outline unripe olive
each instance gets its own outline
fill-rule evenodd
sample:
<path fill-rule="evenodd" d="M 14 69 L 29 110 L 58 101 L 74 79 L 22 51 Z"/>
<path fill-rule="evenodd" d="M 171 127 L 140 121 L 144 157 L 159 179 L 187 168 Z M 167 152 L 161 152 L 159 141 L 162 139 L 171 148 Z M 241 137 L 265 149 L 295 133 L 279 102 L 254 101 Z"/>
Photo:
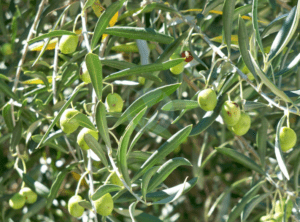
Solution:
<path fill-rule="evenodd" d="M 211 89 L 204 89 L 206 90 L 202 90 L 198 95 L 198 103 L 201 108 L 206 111 L 210 111 L 214 110 L 215 107 L 217 103 L 217 97 L 215 91 Z"/>
<path fill-rule="evenodd" d="M 183 72 L 184 68 L 184 67 L 186 63 L 184 61 L 179 64 L 175 66 L 170 68 L 170 70 L 173 74 L 177 75 Z M 173 59 L 181 58 L 181 56 L 176 54 L 174 54 L 170 57 L 171 61 Z"/>
<path fill-rule="evenodd" d="M 111 183 L 112 184 L 120 186 L 123 186 L 123 184 L 115 172 L 110 176 L 109 180 Z"/>
<path fill-rule="evenodd" d="M 142 85 L 146 84 L 145 83 L 145 78 L 140 76 L 138 78 L 138 82 Z"/>
<path fill-rule="evenodd" d="M 240 109 L 238 104 L 230 101 L 226 101 L 223 105 L 221 111 L 221 116 L 222 116 L 225 123 L 229 126 L 233 126 L 237 123 L 239 119 L 241 114 Z"/>
<path fill-rule="evenodd" d="M 10 55 L 13 53 L 11 44 L 9 43 L 5 43 L 2 47 L 1 52 L 2 50 L 3 55 L 7 55 L 5 56 Z"/>
<path fill-rule="evenodd" d="M 266 216 L 262 216 L 260 219 L 261 222 L 274 222 L 278 221 L 276 220 L 270 215 L 264 215 Z"/>
<path fill-rule="evenodd" d="M 81 206 L 77 203 L 82 200 L 82 197 L 78 195 L 75 195 L 71 197 L 68 202 L 68 210 L 71 215 L 75 217 L 81 217 L 84 211 L 84 207 Z"/>
<path fill-rule="evenodd" d="M 74 109 L 66 109 L 63 113 L 60 119 L 60 124 L 61 128 L 64 132 L 68 134 L 72 133 L 79 127 L 79 123 L 74 119 L 71 118 L 73 117 L 79 113 L 79 111 Z"/>
<path fill-rule="evenodd" d="M 106 107 L 108 112 L 122 112 L 123 104 L 123 100 L 119 94 L 115 93 L 111 94 L 111 93 L 107 95 L 105 103 Z"/>
<path fill-rule="evenodd" d="M 251 124 L 251 120 L 249 115 L 242 111 L 240 117 L 238 121 L 235 125 L 231 127 L 232 133 L 233 131 L 236 135 L 241 136 L 247 133 L 250 128 Z"/>
<path fill-rule="evenodd" d="M 296 134 L 293 129 L 286 127 L 282 127 L 280 130 L 279 136 L 279 140 L 282 151 L 285 152 L 289 150 L 294 147 L 297 141 L 297 137 Z"/>
<path fill-rule="evenodd" d="M 14 209 L 19 209 L 23 207 L 25 203 L 25 197 L 19 193 L 15 193 L 17 194 L 14 194 L 12 198 L 9 201 L 10 208 L 11 207 Z"/>
<path fill-rule="evenodd" d="M 85 141 L 84 138 L 85 135 L 88 134 L 92 135 L 97 141 L 98 139 L 98 132 L 87 128 L 83 128 L 79 133 L 77 137 L 77 142 L 80 147 L 84 150 L 86 150 L 90 149 L 90 148 Z"/>
<path fill-rule="evenodd" d="M 77 35 L 63 35 L 60 40 L 59 43 L 59 47 L 60 51 L 64 54 L 71 54 L 71 53 L 75 52 L 76 49 L 78 44 L 78 39 L 79 39 Z"/>
<path fill-rule="evenodd" d="M 106 194 L 97 200 L 93 202 L 95 206 L 97 213 L 103 216 L 106 216 L 110 215 L 114 207 L 114 205 L 112 197 L 110 194 L 111 193 L 108 193 Z"/>
<path fill-rule="evenodd" d="M 21 189 L 19 193 L 25 197 L 25 202 L 31 204 L 35 203 L 37 199 L 37 194 L 30 189 L 31 188 L 25 187 Z"/>
<path fill-rule="evenodd" d="M 87 69 L 86 64 L 84 61 L 81 66 L 80 75 L 81 80 L 86 83 L 87 83 L 87 84 L 91 82 L 91 79 L 89 73 Z"/>

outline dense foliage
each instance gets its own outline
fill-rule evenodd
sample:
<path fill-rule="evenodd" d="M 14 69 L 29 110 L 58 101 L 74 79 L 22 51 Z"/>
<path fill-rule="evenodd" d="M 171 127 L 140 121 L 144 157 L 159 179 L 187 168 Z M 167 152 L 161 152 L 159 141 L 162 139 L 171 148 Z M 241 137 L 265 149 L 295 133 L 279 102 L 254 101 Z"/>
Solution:
<path fill-rule="evenodd" d="M 24 1 L 0 0 L 0 23 L 0 105 L 1 109 L 0 124 L 0 221 L 18 222 L 43 221 L 150 221 L 300 221 L 300 200 L 298 196 L 300 164 L 299 134 L 300 130 L 300 99 L 299 38 L 300 0 L 208 0 L 204 1 L 184 0 L 173 1 L 97 0 L 60 1 L 54 0 Z"/>

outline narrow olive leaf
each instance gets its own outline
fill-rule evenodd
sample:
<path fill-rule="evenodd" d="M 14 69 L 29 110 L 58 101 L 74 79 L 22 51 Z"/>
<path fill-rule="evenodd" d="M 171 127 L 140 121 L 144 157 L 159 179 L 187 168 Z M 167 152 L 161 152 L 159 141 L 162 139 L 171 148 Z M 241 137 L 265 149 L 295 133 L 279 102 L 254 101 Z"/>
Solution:
<path fill-rule="evenodd" d="M 61 186 L 61 185 L 65 178 L 68 172 L 69 172 L 76 167 L 79 163 L 80 162 L 75 162 L 77 163 L 73 163 L 67 166 L 66 168 L 59 172 L 55 178 L 55 180 L 52 185 L 50 189 L 50 191 L 47 199 L 47 203 L 46 207 L 49 209 L 52 204 L 53 201 L 56 197 Z"/>
<path fill-rule="evenodd" d="M 86 64 L 91 80 L 92 84 L 98 98 L 98 100 L 101 100 L 102 98 L 102 90 L 103 86 L 102 79 L 102 66 L 101 61 L 98 56 L 98 55 L 92 53 L 88 53 L 85 58 Z"/>
<path fill-rule="evenodd" d="M 219 196 L 211 207 L 208 213 L 207 214 L 208 217 L 210 217 L 216 208 L 224 198 L 226 196 L 234 189 L 236 188 L 243 183 L 251 180 L 253 178 L 251 177 L 246 177 L 248 178 L 244 178 L 238 181 L 237 181 L 234 183 Z"/>
<path fill-rule="evenodd" d="M 29 220 L 27 219 L 33 217 L 33 216 L 38 214 L 46 205 L 46 199 L 44 198 L 40 198 L 42 199 L 38 199 L 35 203 L 30 206 L 25 214 L 23 214 L 22 219 L 21 217 L 20 222 L 25 222 Z"/>
<path fill-rule="evenodd" d="M 82 200 L 78 202 L 79 205 L 89 210 L 92 210 L 93 208 L 92 204 L 88 201 L 86 200 Z"/>
<path fill-rule="evenodd" d="M 238 32 L 238 40 L 240 52 L 242 56 L 244 62 L 249 70 L 253 75 L 257 81 L 258 81 L 256 72 L 252 63 L 248 52 L 250 48 L 249 43 L 249 38 L 247 33 L 247 29 L 244 21 L 240 16 L 238 22 L 239 27 Z"/>
<path fill-rule="evenodd" d="M 298 190 L 298 185 L 299 181 L 298 183 L 300 168 L 300 152 L 297 157 L 297 159 L 294 165 L 294 189 L 297 190 Z"/>
<path fill-rule="evenodd" d="M 280 120 L 277 125 L 276 131 L 275 144 L 275 155 L 280 169 L 283 174 L 287 179 L 288 180 L 290 179 L 289 175 L 284 159 L 279 140 L 280 134 L 280 130 L 286 117 L 285 114 Z"/>
<path fill-rule="evenodd" d="M 42 80 L 42 81 L 46 87 L 49 87 L 49 84 L 46 74 L 43 72 L 29 71 L 25 71 L 24 74 L 33 78 L 37 78 L 41 80 Z"/>
<path fill-rule="evenodd" d="M 37 181 L 36 181 L 27 174 L 23 172 L 21 175 L 19 171 L 20 176 L 27 186 L 33 191 L 39 195 L 44 197 L 47 198 L 47 195 L 48 197 L 50 191 L 49 190 L 46 186 Z"/>
<path fill-rule="evenodd" d="M 50 147 L 51 148 L 55 149 L 64 153 L 69 153 L 69 151 L 68 151 L 61 146 L 62 145 L 57 144 L 53 141 L 49 141 L 45 142 L 44 140 L 43 144 L 40 145 L 40 148 L 46 146 Z M 31 138 L 34 142 L 38 143 L 42 140 L 43 136 L 41 135 L 35 135 L 31 136 Z"/>
<path fill-rule="evenodd" d="M 141 119 L 145 113 L 147 109 L 147 107 L 146 107 L 138 113 L 132 120 L 126 128 L 120 140 L 120 141 L 117 154 L 117 163 L 120 170 L 125 181 L 130 188 L 130 179 L 128 171 L 127 160 L 127 156 L 128 146 L 131 135 L 135 128 L 139 123 Z"/>
<path fill-rule="evenodd" d="M 127 155 L 129 154 L 134 146 L 137 142 L 147 129 L 150 124 L 153 123 L 154 119 L 155 119 L 158 113 L 157 111 L 146 123 L 139 131 L 132 140 L 132 141 L 128 150 Z"/>
<path fill-rule="evenodd" d="M 19 100 L 18 96 L 14 93 L 13 93 L 11 89 L 8 85 L 9 84 L 7 84 L 1 80 L 0 81 L 0 92 L 2 92 L 8 96 L 10 98 L 15 99 L 13 100 L 17 101 Z"/>
<path fill-rule="evenodd" d="M 192 130 L 190 134 L 190 136 L 194 136 L 198 135 L 209 127 L 215 120 L 218 117 L 221 110 L 222 106 L 225 101 L 227 97 L 223 95 L 219 95 L 221 96 L 218 96 L 218 101 L 216 106 L 214 110 L 212 111 L 206 112 L 206 113 L 203 117 L 195 126 Z"/>
<path fill-rule="evenodd" d="M 282 90 L 281 90 L 271 81 L 268 78 L 263 72 L 257 64 L 255 60 L 252 56 L 250 52 L 249 51 L 250 58 L 251 56 L 252 64 L 253 64 L 257 74 L 260 78 L 263 84 L 265 84 L 275 95 L 279 97 L 286 102 L 294 103 L 293 102 Z"/>
<path fill-rule="evenodd" d="M 93 36 L 91 42 L 91 47 L 92 51 L 93 51 L 99 40 L 102 34 L 104 34 L 105 29 L 109 26 L 109 23 L 112 18 L 119 10 L 122 7 L 123 3 L 127 0 L 120 0 L 110 5 L 100 16 L 97 22 L 95 27 Z"/>
<path fill-rule="evenodd" d="M 84 134 L 84 139 L 87 144 L 94 153 L 99 157 L 101 161 L 108 170 L 109 170 L 109 167 L 108 162 L 106 158 L 104 150 L 103 150 L 98 142 L 92 135 L 88 134 L 86 134 L 85 136 Z"/>
<path fill-rule="evenodd" d="M 108 193 L 116 191 L 120 191 L 122 188 L 122 187 L 117 185 L 111 184 L 105 184 L 101 186 L 100 186 L 91 197 L 93 201 L 98 200 L 100 198 L 104 195 Z"/>
<path fill-rule="evenodd" d="M 300 2 L 298 2 L 297 7 L 293 7 L 293 8 L 289 13 L 289 14 L 286 18 L 286 19 L 272 44 L 269 54 L 268 59 L 269 62 L 281 52 L 286 46 L 289 42 L 293 36 L 297 28 L 300 18 Z"/>
<path fill-rule="evenodd" d="M 133 182 L 141 176 L 149 169 L 162 159 L 164 158 L 170 153 L 175 150 L 178 146 L 179 145 L 184 142 L 188 135 L 189 135 L 193 125 L 189 125 L 179 131 L 171 137 L 150 156 L 147 160 L 141 167 L 139 171 L 135 174 L 132 180 Z"/>
<path fill-rule="evenodd" d="M 268 122 L 266 118 L 264 117 L 262 118 L 261 119 L 261 126 L 260 126 L 256 135 L 256 141 L 258 149 L 258 152 L 260 157 L 260 161 L 263 169 L 265 168 L 265 162 L 266 152 L 267 138 Z"/>
<path fill-rule="evenodd" d="M 264 49 L 262 44 L 262 40 L 259 32 L 258 21 L 258 14 L 257 10 L 258 6 L 258 0 L 253 0 L 252 7 L 252 11 L 253 19 L 252 21 L 253 27 L 255 34 L 255 38 L 262 53 L 264 56 Z"/>
<path fill-rule="evenodd" d="M 150 192 L 153 190 L 165 180 L 177 167 L 182 166 L 192 166 L 192 164 L 186 159 L 182 157 L 177 157 L 169 160 L 161 166 L 151 180 L 147 191 Z"/>
<path fill-rule="evenodd" d="M 28 40 L 28 44 L 31 44 L 38 41 L 44 40 L 46 38 L 50 38 L 57 37 L 65 35 L 76 35 L 76 33 L 70 31 L 62 30 L 55 30 L 53 31 L 52 31 L 48 33 L 44 34 L 32 39 L 29 42 Z"/>
<path fill-rule="evenodd" d="M 241 218 L 242 222 L 246 222 L 247 219 L 255 207 L 261 202 L 268 197 L 271 193 L 269 192 L 270 193 L 266 193 L 262 195 L 261 194 L 257 195 L 251 200 L 246 205 L 241 215 Z"/>
<path fill-rule="evenodd" d="M 27 132 L 26 139 L 26 143 L 27 145 L 33 133 L 41 124 L 43 120 L 44 119 L 40 119 L 34 122 L 28 127 Z"/>
<path fill-rule="evenodd" d="M 147 28 L 122 26 L 113 26 L 115 27 L 110 27 L 106 29 L 105 29 L 104 33 L 107 34 L 115 36 L 127 38 L 132 39 L 138 39 L 156 42 L 165 44 L 169 44 L 173 42 L 174 38 L 168 35 L 162 34 L 151 28 Z"/>
<path fill-rule="evenodd" d="M 2 111 L 2 116 L 9 131 L 10 132 L 12 132 L 14 128 L 12 117 L 11 110 L 11 105 L 10 103 L 6 103 L 3 108 Z"/>
<path fill-rule="evenodd" d="M 133 75 L 139 75 L 143 73 L 147 73 L 152 72 L 166 70 L 179 64 L 184 61 L 184 58 L 179 58 L 181 59 L 176 59 L 161 63 L 157 63 L 144 65 L 140 65 L 117 72 L 107 76 L 104 79 L 104 81 L 117 79 L 123 77 L 125 77 Z"/>
<path fill-rule="evenodd" d="M 266 26 L 261 34 L 261 37 L 264 38 L 269 35 L 275 32 L 279 31 L 287 16 L 288 16 L 288 12 L 287 14 L 282 14 L 284 15 L 279 16 L 273 20 Z"/>
<path fill-rule="evenodd" d="M 256 194 L 259 190 L 263 183 L 264 185 L 265 181 L 260 181 L 250 189 L 238 203 L 232 210 L 229 215 L 227 221 L 228 222 L 234 222 L 241 214 L 245 206 Z"/>
<path fill-rule="evenodd" d="M 142 194 L 145 201 L 146 201 L 146 196 L 148 187 L 150 180 L 155 173 L 156 173 L 160 166 L 155 166 L 151 168 L 143 175 L 142 179 L 141 188 L 141 190 Z"/>
<path fill-rule="evenodd" d="M 298 64 L 300 60 L 300 52 L 286 68 L 284 68 L 278 72 L 274 74 L 275 77 L 284 76 L 289 74 L 295 71 L 295 69 Z"/>
<path fill-rule="evenodd" d="M 128 160 L 126 161 L 133 163 L 138 163 L 145 162 L 153 153 L 153 152 L 137 151 L 133 151 L 135 152 L 128 153 L 127 156 Z M 157 164 L 162 164 L 164 163 L 164 159 L 160 160 Z"/>
<path fill-rule="evenodd" d="M 182 188 L 182 184 L 180 184 L 173 187 L 159 191 L 146 194 L 148 195 L 146 196 L 148 201 L 158 201 L 169 197 L 177 193 Z M 125 202 L 127 203 L 130 201 L 136 201 L 136 198 L 129 192 L 124 193 L 126 194 L 121 195 L 118 199 L 113 202 L 117 203 L 121 203 Z M 184 194 L 186 193 L 196 185 L 198 178 L 196 177 L 186 182 L 183 193 Z M 140 196 L 141 196 L 141 192 L 137 192 L 136 194 Z"/>
<path fill-rule="evenodd" d="M 231 46 L 231 38 L 233 21 L 233 17 L 235 6 L 235 4 L 236 0 L 225 0 L 223 8 L 223 17 L 222 15 L 223 24 L 224 30 L 223 28 L 224 34 L 225 42 L 227 45 L 228 52 L 230 58 Z"/>
<path fill-rule="evenodd" d="M 19 143 L 22 137 L 22 121 L 23 120 L 19 119 L 16 124 L 13 130 L 11 140 L 10 146 L 12 149 L 16 149 L 15 148 Z"/>
<path fill-rule="evenodd" d="M 86 115 L 82 113 L 78 113 L 75 115 L 71 117 L 69 121 L 73 120 L 77 121 L 77 122 L 79 125 L 80 126 L 91 129 L 92 130 L 97 131 L 97 130 L 94 125 Z"/>
<path fill-rule="evenodd" d="M 244 104 L 244 110 L 247 111 L 255 109 L 263 108 L 267 108 L 269 107 L 268 104 L 263 103 L 259 102 L 250 101 L 246 101 Z"/>
<path fill-rule="evenodd" d="M 199 105 L 197 101 L 189 100 L 173 100 L 164 105 L 161 109 L 164 111 L 173 111 L 185 109 L 187 110 L 197 108 L 199 107 Z"/>
<path fill-rule="evenodd" d="M 182 83 L 178 83 L 176 84 L 166 85 L 155 89 L 148 92 L 143 95 L 137 99 L 123 112 L 121 116 L 112 128 L 114 129 L 115 128 L 124 122 L 130 119 L 147 106 L 147 107 L 151 107 L 173 93 L 181 84 Z"/>
<path fill-rule="evenodd" d="M 215 149 L 217 150 L 217 152 L 221 153 L 231 158 L 235 161 L 243 165 L 248 168 L 257 172 L 263 175 L 267 175 L 266 174 L 260 166 L 251 159 L 250 158 L 246 156 L 241 153 L 229 148 L 219 147 Z"/>
<path fill-rule="evenodd" d="M 164 199 L 157 201 L 151 204 L 164 204 L 171 203 L 178 199 L 184 192 L 185 186 L 186 186 L 186 182 L 188 178 L 187 176 L 182 184 L 181 184 L 179 189 L 177 193 L 175 193 Z"/>
<path fill-rule="evenodd" d="M 241 6 L 237 8 L 234 11 L 233 20 L 234 22 L 237 18 L 238 20 L 239 15 L 244 15 L 250 13 L 252 10 L 252 5 L 250 4 L 242 6 Z M 266 6 L 266 4 L 260 4 L 259 3 L 258 8 L 262 8 Z"/>
<path fill-rule="evenodd" d="M 84 83 L 82 83 L 76 87 L 68 100 L 63 106 L 48 128 L 46 132 L 40 141 L 36 148 L 37 149 L 38 149 L 47 137 L 52 129 L 56 123 L 60 118 L 62 114 L 67 108 L 73 100 L 78 93 L 81 88 L 86 84 Z"/>
<path fill-rule="evenodd" d="M 96 123 L 99 133 L 101 137 L 104 141 L 106 145 L 110 148 L 111 148 L 111 143 L 109 135 L 108 127 L 107 126 L 106 113 L 106 108 L 102 101 L 99 101 L 96 107 L 96 116 L 95 114 L 96 119 Z"/>
<path fill-rule="evenodd" d="M 138 201 L 131 203 L 129 207 L 130 219 L 131 217 L 132 222 L 136 222 L 135 218 L 134 220 L 135 208 L 136 206 L 139 201 Z"/>
<path fill-rule="evenodd" d="M 136 64 L 124 61 L 113 60 L 105 59 L 101 59 L 101 63 L 104 65 L 114 68 L 121 70 L 124 69 L 131 68 L 137 66 Z"/>

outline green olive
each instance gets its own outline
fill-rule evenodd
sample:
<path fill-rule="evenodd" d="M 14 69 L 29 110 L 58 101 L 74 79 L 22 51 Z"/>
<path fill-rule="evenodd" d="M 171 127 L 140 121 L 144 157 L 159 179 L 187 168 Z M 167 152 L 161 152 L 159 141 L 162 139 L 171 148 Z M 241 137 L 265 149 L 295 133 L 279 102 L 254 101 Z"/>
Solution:
<path fill-rule="evenodd" d="M 140 76 L 138 78 L 138 82 L 142 85 L 146 84 L 145 83 L 145 78 Z"/>
<path fill-rule="evenodd" d="M 98 132 L 87 128 L 83 128 L 79 133 L 77 137 L 77 142 L 80 147 L 84 150 L 86 150 L 90 149 L 90 148 L 85 141 L 84 138 L 85 135 L 88 134 L 92 135 L 97 141 L 98 139 Z"/>
<path fill-rule="evenodd" d="M 175 66 L 170 68 L 171 73 L 174 73 L 172 74 L 177 75 L 183 72 L 185 64 L 187 63 L 183 61 L 184 62 L 182 62 L 179 64 Z M 173 54 L 170 58 L 171 60 L 174 59 L 181 58 L 181 56 L 177 54 Z"/>
<path fill-rule="evenodd" d="M 81 66 L 80 75 L 81 80 L 86 83 L 89 84 L 87 83 L 91 83 L 91 79 L 89 73 L 87 69 L 86 64 L 84 61 Z"/>
<path fill-rule="evenodd" d="M 293 129 L 286 127 L 282 127 L 280 130 L 279 136 L 279 140 L 281 148 L 283 152 L 287 152 L 289 150 L 294 147 L 297 141 L 297 137 L 295 131 Z"/>
<path fill-rule="evenodd" d="M 59 47 L 60 51 L 64 54 L 70 54 L 76 51 L 77 45 L 78 45 L 78 41 L 79 39 L 77 35 L 63 35 L 60 40 L 59 43 Z"/>
<path fill-rule="evenodd" d="M 79 127 L 79 123 L 74 119 L 72 119 L 73 117 L 79 113 L 81 113 L 77 110 L 73 109 L 66 109 L 63 113 L 60 119 L 60 125 L 63 131 L 68 134 L 72 133 Z"/>
<path fill-rule="evenodd" d="M 247 133 L 250 128 L 251 124 L 251 119 L 249 115 L 242 111 L 240 117 L 238 121 L 235 125 L 231 127 L 232 133 L 233 131 L 236 135 L 241 136 Z"/>
<path fill-rule="evenodd" d="M 17 194 L 14 194 L 12 198 L 9 201 L 10 208 L 11 206 L 14 209 L 19 209 L 23 207 L 25 203 L 25 201 L 26 201 L 24 196 L 19 193 L 15 193 Z"/>
<path fill-rule="evenodd" d="M 225 123 L 229 126 L 233 126 L 237 123 L 239 119 L 241 114 L 240 109 L 238 104 L 230 101 L 226 101 L 223 105 L 221 111 L 221 115 Z"/>
<path fill-rule="evenodd" d="M 12 54 L 13 53 L 11 44 L 9 43 L 5 43 L 2 47 L 1 52 L 2 50 L 3 55 L 7 56 Z"/>
<path fill-rule="evenodd" d="M 110 215 L 114 207 L 114 205 L 112 197 L 109 192 L 97 200 L 93 202 L 95 206 L 97 213 L 103 216 L 107 216 Z"/>
<path fill-rule="evenodd" d="M 27 203 L 32 204 L 36 202 L 37 198 L 37 194 L 30 189 L 31 188 L 25 187 L 21 189 L 19 193 L 25 197 L 26 204 Z"/>
<path fill-rule="evenodd" d="M 215 91 L 211 89 L 204 89 L 206 90 L 202 90 L 198 95 L 198 103 L 201 108 L 206 111 L 210 111 L 214 110 L 215 107 L 217 103 L 217 97 Z"/>
<path fill-rule="evenodd" d="M 122 112 L 123 106 L 123 100 L 119 94 L 115 93 L 111 94 L 111 93 L 107 95 L 105 103 L 106 107 L 108 112 Z"/>
<path fill-rule="evenodd" d="M 68 202 L 68 210 L 71 215 L 75 217 L 80 217 L 82 216 L 84 211 L 84 207 L 81 206 L 77 203 L 82 200 L 82 197 L 78 195 L 75 195 L 71 197 Z"/>

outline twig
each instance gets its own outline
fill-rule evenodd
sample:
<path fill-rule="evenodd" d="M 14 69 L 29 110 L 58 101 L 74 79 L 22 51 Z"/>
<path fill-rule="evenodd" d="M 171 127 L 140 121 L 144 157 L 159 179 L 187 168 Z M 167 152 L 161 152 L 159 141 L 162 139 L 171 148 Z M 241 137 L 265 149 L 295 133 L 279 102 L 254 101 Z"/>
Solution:
<path fill-rule="evenodd" d="M 82 23 L 82 34 L 83 34 L 86 46 L 88 52 L 91 52 L 91 49 L 88 38 L 88 35 L 86 23 L 86 15 L 85 11 L 82 11 L 81 17 Z M 81 6 L 82 10 L 84 6 L 84 0 L 81 0 L 80 2 Z"/>
<path fill-rule="evenodd" d="M 52 80 L 52 84 L 53 100 L 53 105 L 55 105 L 57 103 L 57 99 L 56 84 L 57 71 L 58 63 L 58 52 L 59 48 L 57 43 L 54 51 L 54 56 L 53 69 Z"/>
<path fill-rule="evenodd" d="M 36 16 L 29 32 L 24 46 L 22 52 L 23 53 L 20 61 L 19 61 L 17 69 L 16 74 L 14 81 L 14 86 L 13 84 L 12 92 L 15 93 L 17 89 L 17 85 L 18 85 L 22 68 L 22 64 L 23 65 L 27 54 L 28 48 L 28 43 L 29 41 L 32 37 L 35 29 L 37 25 L 39 19 L 43 10 L 46 0 L 42 0 L 39 6 Z M 14 104 L 11 98 L 10 100 L 11 106 L 11 111 L 13 124 L 15 127 L 16 123 L 14 113 Z M 16 148 L 18 156 L 21 157 L 21 156 L 18 144 L 16 147 Z"/>
<path fill-rule="evenodd" d="M 189 79 L 184 73 L 183 75 L 183 79 L 190 87 L 194 89 L 194 91 L 198 92 L 200 90 L 196 84 L 195 84 L 191 81 Z"/>

